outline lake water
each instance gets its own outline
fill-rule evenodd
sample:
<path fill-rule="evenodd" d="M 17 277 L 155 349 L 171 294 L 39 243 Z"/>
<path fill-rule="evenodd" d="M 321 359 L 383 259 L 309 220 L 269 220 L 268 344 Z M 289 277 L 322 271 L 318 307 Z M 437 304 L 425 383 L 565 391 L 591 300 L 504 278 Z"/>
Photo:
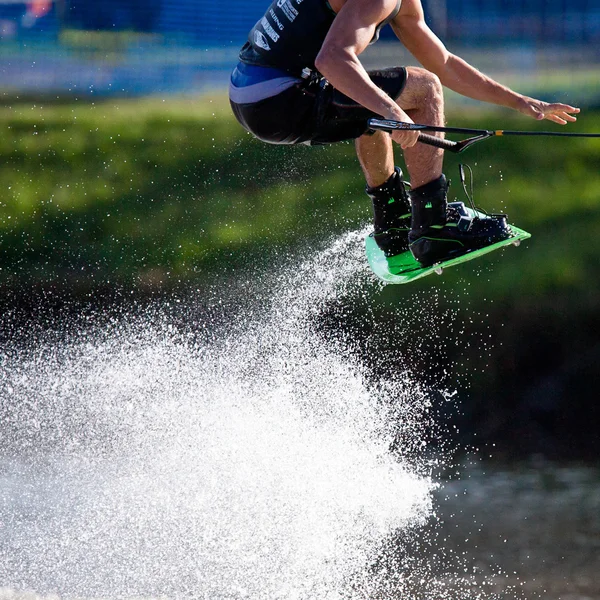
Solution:
<path fill-rule="evenodd" d="M 59 336 L 49 332 L 3 348 L 0 365 L 1 418 L 0 477 L 0 598 L 163 598 L 250 599 L 535 598 L 583 600 L 600 596 L 600 471 L 588 466 L 562 467 L 541 462 L 508 470 L 483 466 L 476 455 L 457 460 L 450 448 L 426 446 L 432 420 L 430 396 L 407 373 L 375 380 L 343 339 L 312 326 L 326 304 L 367 284 L 360 231 L 341 237 L 303 262 L 263 277 L 260 286 L 243 280 L 235 283 L 237 303 L 229 303 L 223 286 L 175 321 L 165 303 L 95 324 L 67 326 Z"/>

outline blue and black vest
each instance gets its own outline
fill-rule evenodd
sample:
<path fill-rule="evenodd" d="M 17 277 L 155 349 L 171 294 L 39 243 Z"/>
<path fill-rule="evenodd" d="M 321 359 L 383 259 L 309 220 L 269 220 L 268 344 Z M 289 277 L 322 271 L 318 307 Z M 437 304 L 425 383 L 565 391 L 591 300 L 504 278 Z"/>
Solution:
<path fill-rule="evenodd" d="M 242 62 L 252 65 L 277 68 L 299 76 L 304 68 L 315 69 L 314 63 L 336 15 L 327 0 L 273 0 L 264 15 L 251 30 L 246 43 L 241 50 L 239 58 Z M 400 10 L 401 0 L 397 0 L 395 10 L 378 26 L 371 44 L 378 39 L 380 29 L 394 18 Z"/>

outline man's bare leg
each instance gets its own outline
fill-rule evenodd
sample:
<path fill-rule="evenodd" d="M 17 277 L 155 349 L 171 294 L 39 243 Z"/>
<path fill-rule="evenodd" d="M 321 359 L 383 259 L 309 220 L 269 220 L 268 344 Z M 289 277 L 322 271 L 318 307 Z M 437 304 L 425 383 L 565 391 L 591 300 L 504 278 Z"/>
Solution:
<path fill-rule="evenodd" d="M 398 99 L 398 104 L 415 122 L 437 126 L 444 126 L 444 110 L 443 89 L 437 77 L 424 69 L 409 67 L 407 71 L 407 79 L 405 87 Z M 356 140 L 356 152 L 367 181 L 367 185 L 371 187 L 379 186 L 387 180 L 393 172 L 395 163 L 391 137 L 387 133 L 379 131 L 372 135 L 364 135 Z M 443 150 L 419 143 L 403 152 L 412 187 L 415 188 L 439 178 L 442 172 L 443 158 Z"/>
<path fill-rule="evenodd" d="M 411 118 L 415 123 L 419 123 L 436 126 L 445 126 L 443 89 L 437 77 L 424 69 L 414 68 L 407 68 L 407 84 L 398 100 L 399 105 Z M 412 187 L 416 188 L 440 177 L 442 173 L 443 159 L 443 150 L 424 144 L 419 143 L 403 152 Z"/>
<path fill-rule="evenodd" d="M 371 135 L 367 134 L 362 136 L 356 140 L 356 148 L 357 156 L 361 165 L 368 187 L 377 187 L 387 181 L 394 171 L 395 166 L 394 155 L 391 136 L 387 133 L 382 131 L 377 131 Z"/>

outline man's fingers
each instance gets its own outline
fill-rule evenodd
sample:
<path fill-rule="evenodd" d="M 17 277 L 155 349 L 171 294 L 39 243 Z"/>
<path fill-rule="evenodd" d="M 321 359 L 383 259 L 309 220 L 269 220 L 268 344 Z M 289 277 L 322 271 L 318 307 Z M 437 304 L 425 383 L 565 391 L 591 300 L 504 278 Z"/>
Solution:
<path fill-rule="evenodd" d="M 570 122 L 574 122 L 577 120 L 576 115 L 580 112 L 580 108 L 561 103 L 548 103 L 532 100 L 529 104 L 529 114 L 537 120 L 547 119 L 558 124 L 564 125 Z"/>
<path fill-rule="evenodd" d="M 570 122 L 574 122 L 578 119 L 577 118 L 567 113 L 563 113 L 562 117 L 566 120 Z"/>
<path fill-rule="evenodd" d="M 550 114 L 546 116 L 546 119 L 554 122 L 558 124 L 564 125 L 568 122 L 566 120 L 562 118 L 557 115 L 551 114 Z"/>
<path fill-rule="evenodd" d="M 392 136 L 395 142 L 399 144 L 402 149 L 407 149 L 413 147 L 417 143 L 419 135 L 417 131 L 394 131 Z"/>
<path fill-rule="evenodd" d="M 550 105 L 545 112 L 545 118 L 552 121 L 563 125 L 569 122 L 574 122 L 578 119 L 570 113 L 579 113 L 581 109 L 565 105 L 560 104 L 558 105 Z"/>
<path fill-rule="evenodd" d="M 404 149 L 410 148 L 416 145 L 416 144 L 418 140 L 418 135 L 416 136 L 412 136 L 401 144 L 401 147 Z"/>
<path fill-rule="evenodd" d="M 562 111 L 570 113 L 579 113 L 580 109 L 572 106 L 560 103 L 550 103 L 547 105 L 547 109 L 555 111 Z"/>
<path fill-rule="evenodd" d="M 563 118 L 571 120 L 571 119 L 576 120 L 576 117 L 572 117 L 571 113 L 579 114 L 580 109 L 574 106 L 570 106 L 567 104 L 550 104 L 547 109 L 547 112 L 551 112 L 555 114 L 559 114 Z"/>

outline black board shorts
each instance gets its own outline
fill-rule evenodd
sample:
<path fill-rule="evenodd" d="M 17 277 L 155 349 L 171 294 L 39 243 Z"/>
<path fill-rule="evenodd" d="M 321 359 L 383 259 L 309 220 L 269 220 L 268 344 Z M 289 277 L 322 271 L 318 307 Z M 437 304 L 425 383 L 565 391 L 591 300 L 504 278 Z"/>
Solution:
<path fill-rule="evenodd" d="M 256 102 L 242 104 L 230 101 L 233 112 L 242 126 L 262 141 L 275 144 L 307 144 L 311 145 L 326 144 L 355 139 L 369 132 L 368 119 L 381 117 L 367 109 L 334 88 L 323 77 L 313 77 L 300 80 L 292 86 L 278 94 Z M 370 79 L 394 100 L 398 98 L 404 88 L 407 76 L 405 67 L 369 71 Z"/>

